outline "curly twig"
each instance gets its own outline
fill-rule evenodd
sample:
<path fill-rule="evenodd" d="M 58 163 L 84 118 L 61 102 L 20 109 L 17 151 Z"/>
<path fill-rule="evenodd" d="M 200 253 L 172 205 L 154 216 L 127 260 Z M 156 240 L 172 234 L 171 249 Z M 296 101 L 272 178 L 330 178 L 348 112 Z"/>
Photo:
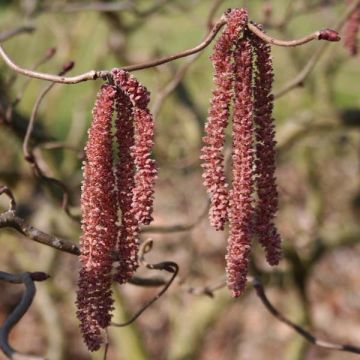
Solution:
<path fill-rule="evenodd" d="M 298 333 L 309 342 L 319 347 L 328 349 L 332 350 L 336 350 L 360 354 L 360 347 L 347 344 L 342 344 L 331 342 L 325 341 L 318 339 L 309 332 L 300 326 L 296 324 L 291 321 L 277 310 L 271 303 L 267 297 L 264 289 L 262 285 L 255 277 L 252 281 L 257 295 L 260 299 L 267 310 L 276 318 L 291 328 Z"/>
<path fill-rule="evenodd" d="M 28 310 L 31 305 L 36 292 L 34 281 L 45 281 L 49 276 L 42 272 L 31 273 L 27 272 L 16 274 L 11 274 L 0 271 L 0 280 L 18 284 L 22 282 L 25 286 L 25 291 L 20 302 L 2 324 L 0 328 L 0 348 L 8 358 L 15 360 L 42 360 L 42 357 L 24 355 L 17 352 L 9 343 L 9 335 L 12 329 Z"/>
<path fill-rule="evenodd" d="M 119 327 L 124 327 L 129 325 L 135 321 L 140 315 L 154 303 L 167 291 L 177 276 L 179 271 L 179 267 L 177 263 L 170 261 L 166 261 L 155 264 L 150 264 L 145 261 L 145 254 L 151 251 L 153 246 L 153 242 L 151 239 L 144 242 L 141 247 L 139 253 L 139 261 L 147 268 L 151 270 L 157 270 L 166 271 L 172 274 L 171 278 L 166 282 L 164 286 L 159 293 L 150 300 L 138 311 L 128 321 L 121 323 L 112 322 L 110 326 Z"/>

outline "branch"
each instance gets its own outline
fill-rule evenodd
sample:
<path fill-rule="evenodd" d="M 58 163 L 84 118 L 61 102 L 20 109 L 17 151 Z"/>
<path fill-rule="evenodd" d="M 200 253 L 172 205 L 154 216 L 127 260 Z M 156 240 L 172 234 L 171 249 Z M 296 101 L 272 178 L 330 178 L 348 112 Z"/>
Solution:
<path fill-rule="evenodd" d="M 325 29 L 317 31 L 311 34 L 305 36 L 299 39 L 291 40 L 282 40 L 274 38 L 266 34 L 262 31 L 255 25 L 249 21 L 248 26 L 249 30 L 251 31 L 260 38 L 264 41 L 272 45 L 280 46 L 285 47 L 293 47 L 305 44 L 314 40 L 324 40 L 334 42 L 340 41 L 340 37 L 338 33 L 334 30 L 330 29 Z"/>
<path fill-rule="evenodd" d="M 59 187 L 60 187 L 63 193 L 62 198 L 62 207 L 70 218 L 78 223 L 79 219 L 72 214 L 69 208 L 69 202 L 70 192 L 65 184 L 60 180 L 46 175 L 39 165 L 38 161 L 34 155 L 33 151 L 30 147 L 30 141 L 32 134 L 34 126 L 35 121 L 37 117 L 40 106 L 42 102 L 45 97 L 55 85 L 55 83 L 49 83 L 43 90 L 39 95 L 34 105 L 29 122 L 27 128 L 23 143 L 23 150 L 25 159 L 31 166 L 35 174 L 41 179 L 54 184 Z M 74 62 L 70 61 L 64 65 L 62 69 L 58 75 L 62 76 L 63 75 L 74 67 Z"/>
<path fill-rule="evenodd" d="M 207 216 L 209 209 L 210 204 L 207 204 L 206 208 L 194 222 L 189 224 L 178 224 L 170 226 L 148 226 L 142 229 L 141 228 L 141 233 L 165 233 L 184 232 L 189 231 L 191 230 L 198 225 L 201 221 L 203 219 Z"/>
<path fill-rule="evenodd" d="M 0 42 L 3 42 L 19 34 L 24 33 L 33 33 L 31 32 L 35 31 L 35 27 L 31 26 L 20 26 L 0 33 Z"/>
<path fill-rule="evenodd" d="M 331 342 L 325 341 L 318 339 L 309 332 L 300 326 L 296 324 L 291 321 L 277 310 L 271 303 L 267 297 L 264 289 L 262 285 L 255 277 L 252 281 L 253 281 L 253 285 L 256 291 L 257 296 L 258 296 L 265 307 L 272 315 L 280 321 L 288 326 L 298 333 L 309 342 L 319 347 L 327 349 L 334 350 L 349 352 L 353 353 L 360 354 L 360 347 L 355 346 L 347 344 L 342 344 Z"/>
<path fill-rule="evenodd" d="M 179 267 L 177 263 L 170 261 L 165 261 L 160 263 L 154 264 L 150 264 L 145 261 L 145 254 L 151 251 L 153 244 L 153 240 L 148 240 L 142 244 L 141 248 L 139 252 L 139 259 L 142 264 L 147 268 L 151 270 L 159 270 L 168 272 L 172 274 L 171 278 L 167 281 L 161 291 L 144 305 L 139 311 L 135 313 L 132 318 L 125 322 L 121 323 L 111 322 L 111 326 L 118 327 L 124 327 L 129 325 L 135 321 L 140 315 L 154 303 L 167 291 L 177 276 L 179 271 Z"/>
<path fill-rule="evenodd" d="M 15 360 L 43 360 L 42 357 L 24 355 L 17 352 L 9 343 L 9 335 L 12 329 L 28 310 L 31 305 L 36 292 L 34 281 L 45 281 L 49 276 L 42 272 L 32 273 L 26 272 L 18 274 L 11 274 L 0 271 L 0 280 L 1 280 L 16 284 L 23 283 L 25 286 L 25 291 L 20 302 L 2 324 L 0 328 L 0 348 L 8 358 Z"/>
<path fill-rule="evenodd" d="M 11 60 L 1 45 L 0 46 L 0 55 L 8 66 L 16 72 L 26 76 L 57 83 L 68 84 L 74 84 L 85 81 L 91 80 L 95 80 L 99 78 L 106 79 L 111 76 L 111 71 L 98 71 L 92 70 L 86 73 L 72 77 L 68 77 L 55 75 L 34 71 L 20 67 Z M 135 65 L 126 66 L 121 69 L 128 71 L 134 71 L 148 68 L 160 65 L 174 60 L 194 54 L 202 50 L 210 44 L 220 30 L 226 23 L 225 18 L 221 18 L 214 26 L 204 41 L 197 46 L 193 48 L 179 53 L 155 60 Z"/>
<path fill-rule="evenodd" d="M 68 84 L 73 84 L 89 80 L 95 80 L 99 78 L 106 79 L 112 76 L 110 71 L 97 71 L 93 70 L 77 76 L 69 77 L 61 76 L 38 72 L 23 68 L 14 63 L 7 54 L 0 44 L 0 55 L 8 66 L 16 72 L 26 76 L 59 83 Z M 121 68 L 122 69 L 130 72 L 155 67 L 174 60 L 192 55 L 199 52 L 205 48 L 210 44 L 222 27 L 226 24 L 226 19 L 223 15 L 215 24 L 207 36 L 200 44 L 193 48 L 175 54 L 151 61 L 139 64 L 126 66 Z M 278 40 L 268 36 L 258 29 L 256 26 L 249 22 L 248 26 L 251 31 L 266 41 L 272 44 L 282 46 L 295 46 L 317 39 L 321 39 L 331 41 L 337 41 L 340 39 L 334 30 L 322 30 L 298 40 L 286 41 Z"/>
<path fill-rule="evenodd" d="M 0 228 L 11 227 L 32 240 L 37 242 L 54 248 L 61 251 L 69 253 L 75 255 L 80 255 L 80 251 L 77 245 L 67 240 L 61 239 L 55 236 L 50 235 L 28 224 L 21 218 L 15 215 L 15 213 L 10 211 L 0 214 Z"/>

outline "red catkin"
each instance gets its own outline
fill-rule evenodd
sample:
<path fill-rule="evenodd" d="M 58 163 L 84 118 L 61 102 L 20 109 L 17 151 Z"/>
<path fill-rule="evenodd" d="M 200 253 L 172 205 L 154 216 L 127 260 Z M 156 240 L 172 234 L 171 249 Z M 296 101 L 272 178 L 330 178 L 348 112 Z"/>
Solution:
<path fill-rule="evenodd" d="M 248 270 L 252 231 L 253 207 L 252 201 L 253 187 L 253 164 L 254 160 L 253 141 L 253 126 L 252 115 L 253 109 L 252 88 L 251 84 L 252 80 L 252 50 L 250 42 L 247 36 L 246 36 L 239 42 L 234 54 L 235 62 L 235 95 L 232 136 L 233 138 L 233 150 L 232 154 L 233 166 L 233 185 L 230 198 L 230 227 L 226 259 L 227 283 L 234 297 L 240 296 L 244 292 Z"/>
<path fill-rule="evenodd" d="M 116 133 L 115 135 L 118 146 L 118 160 L 115 169 L 118 193 L 118 202 L 121 215 L 121 222 L 117 246 L 118 264 L 114 279 L 120 283 L 125 283 L 130 279 L 138 266 L 137 256 L 138 248 L 138 232 L 139 224 L 132 209 L 133 193 L 135 185 L 135 166 L 134 157 L 132 153 L 134 146 L 134 134 L 133 113 L 132 115 L 133 106 L 128 95 L 119 88 L 117 90 L 116 106 L 117 116 L 115 123 Z"/>
<path fill-rule="evenodd" d="M 146 88 L 139 83 L 135 78 L 123 70 L 115 69 L 112 72 L 115 83 L 122 91 L 127 94 L 133 106 L 132 110 L 132 114 L 134 122 L 135 136 L 134 145 L 131 150 L 133 155 L 136 168 L 135 179 L 135 186 L 133 192 L 132 208 L 134 212 L 134 215 L 140 224 L 149 224 L 152 220 L 153 202 L 155 181 L 157 176 L 157 170 L 155 165 L 155 161 L 151 158 L 151 152 L 153 144 L 154 130 L 154 122 L 151 114 L 148 108 L 148 104 L 150 99 L 150 95 Z"/>
<path fill-rule="evenodd" d="M 347 20 L 345 27 L 344 36 L 344 46 L 349 52 L 351 56 L 355 56 L 358 52 L 357 37 L 358 31 L 359 33 L 360 21 L 360 6 L 357 6 L 356 8 Z"/>
<path fill-rule="evenodd" d="M 116 245 L 118 229 L 116 224 L 117 220 L 117 206 L 115 188 L 115 180 L 112 168 L 112 149 L 111 126 L 115 95 L 115 88 L 110 85 L 103 85 L 99 91 L 93 111 L 93 120 L 88 133 L 88 139 L 85 149 L 84 173 L 83 177 L 81 201 L 82 219 L 82 228 L 83 234 L 80 239 L 80 256 L 81 268 L 79 278 L 76 304 L 78 308 L 77 315 L 80 321 L 80 327 L 86 344 L 91 351 L 98 350 L 102 342 L 101 329 L 109 325 L 113 306 L 113 301 L 111 296 L 112 268 L 112 252 Z"/>
<path fill-rule="evenodd" d="M 255 219 L 255 231 L 258 237 L 259 241 L 265 249 L 267 261 L 271 265 L 275 265 L 279 263 L 281 256 L 281 239 L 274 224 L 274 220 L 278 207 L 278 196 L 275 179 L 275 132 L 272 115 L 273 105 L 273 95 L 271 94 L 273 79 L 273 73 L 272 60 L 270 54 L 271 49 L 269 44 L 252 34 L 251 41 L 254 48 L 255 60 L 254 95 L 254 115 L 256 146 L 256 181 L 258 200 Z"/>
<path fill-rule="evenodd" d="M 227 125 L 230 111 L 230 106 L 233 95 L 233 70 L 232 56 L 235 44 L 239 36 L 247 23 L 247 11 L 244 9 L 234 9 L 227 13 L 227 23 L 225 28 L 215 45 L 213 54 L 211 58 L 214 68 L 214 79 L 215 87 L 210 105 L 207 123 L 205 130 L 206 134 L 203 139 L 204 143 L 201 153 L 204 184 L 211 198 L 211 205 L 209 215 L 210 222 L 213 227 L 218 230 L 223 230 L 226 221 L 228 217 L 228 203 L 229 201 L 228 188 L 224 171 L 224 159 L 223 150 L 225 139 L 225 129 Z"/>

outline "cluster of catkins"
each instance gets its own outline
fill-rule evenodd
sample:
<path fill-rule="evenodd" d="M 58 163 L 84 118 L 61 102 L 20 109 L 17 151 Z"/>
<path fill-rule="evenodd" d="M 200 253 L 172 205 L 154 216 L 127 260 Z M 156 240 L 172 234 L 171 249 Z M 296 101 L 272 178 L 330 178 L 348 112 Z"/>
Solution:
<path fill-rule="evenodd" d="M 256 237 L 265 250 L 268 263 L 274 265 L 279 262 L 281 255 L 281 240 L 274 224 L 274 219 L 278 206 L 278 199 L 274 176 L 275 166 L 275 151 L 274 128 L 272 116 L 273 97 L 271 93 L 273 78 L 272 63 L 270 55 L 270 46 L 247 29 L 248 15 L 246 9 L 232 9 L 227 14 L 228 20 L 225 29 L 216 43 L 212 57 L 215 87 L 211 102 L 202 152 L 204 182 L 211 199 L 210 222 L 215 229 L 223 231 L 225 223 L 229 221 L 229 235 L 226 259 L 227 283 L 234 296 L 239 296 L 244 292 L 248 270 L 252 237 Z M 232 117 L 232 187 L 229 186 L 224 169 L 224 158 L 223 151 L 225 140 L 225 131 L 230 117 Z"/>
<path fill-rule="evenodd" d="M 218 230 L 224 230 L 225 222 L 229 221 L 229 238 L 226 258 L 227 282 L 234 296 L 238 296 L 244 291 L 250 254 L 251 240 L 255 236 L 265 249 L 268 262 L 273 265 L 280 261 L 280 237 L 274 225 L 274 218 L 278 205 L 274 173 L 275 169 L 274 128 L 272 116 L 273 98 L 271 91 L 273 76 L 269 46 L 247 29 L 248 17 L 246 9 L 233 9 L 226 13 L 227 23 L 215 46 L 212 60 L 215 70 L 214 82 L 216 87 L 213 92 L 202 152 L 204 182 L 211 199 L 210 222 Z M 113 280 L 122 283 L 127 282 L 138 267 L 137 260 L 139 225 L 151 223 L 152 216 L 154 185 L 157 172 L 150 154 L 153 143 L 154 123 L 148 108 L 149 92 L 125 71 L 114 69 L 112 73 L 113 83 L 104 84 L 98 94 L 93 113 L 93 119 L 86 146 L 81 201 L 83 235 L 80 240 L 81 264 L 77 296 L 78 316 L 85 342 L 90 350 L 97 350 L 102 343 L 101 330 L 110 324 L 113 305 L 111 286 Z M 223 150 L 225 139 L 225 129 L 232 116 L 232 185 L 230 189 L 225 175 Z"/>
<path fill-rule="evenodd" d="M 80 258 L 81 266 L 78 285 L 77 300 L 77 313 L 85 342 L 91 351 L 97 350 L 102 342 L 101 329 L 109 326 L 113 307 L 111 288 L 112 280 L 123 284 L 130 279 L 138 266 L 138 237 L 140 224 L 150 224 L 152 217 L 154 185 L 157 172 L 154 161 L 150 155 L 153 143 L 154 125 L 152 116 L 148 109 L 149 93 L 135 78 L 124 71 L 115 69 L 111 72 L 115 84 L 106 84 L 101 87 L 93 110 L 93 121 L 88 133 L 88 139 L 85 149 L 81 202 L 83 235 L 80 240 L 81 253 Z M 113 126 L 116 134 L 111 135 Z M 113 123 L 113 113 L 117 114 Z M 118 156 L 113 156 L 115 148 Z"/>

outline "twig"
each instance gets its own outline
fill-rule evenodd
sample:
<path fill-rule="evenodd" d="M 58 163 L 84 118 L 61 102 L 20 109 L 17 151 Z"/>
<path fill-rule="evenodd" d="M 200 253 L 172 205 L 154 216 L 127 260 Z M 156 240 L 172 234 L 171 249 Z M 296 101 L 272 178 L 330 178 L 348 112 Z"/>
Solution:
<path fill-rule="evenodd" d="M 36 292 L 34 281 L 43 281 L 50 277 L 46 274 L 41 272 L 33 273 L 26 272 L 18 274 L 11 274 L 0 271 L 0 280 L 1 280 L 16 284 L 23 283 L 25 286 L 25 291 L 20 302 L 2 324 L 0 328 L 0 348 L 8 358 L 15 360 L 43 360 L 43 357 L 31 356 L 20 354 L 9 344 L 9 335 L 12 329 L 28 310 L 31 305 Z"/>
<path fill-rule="evenodd" d="M 208 296 L 212 298 L 215 297 L 214 292 L 223 288 L 226 287 L 226 280 L 225 276 L 223 276 L 213 283 L 212 284 L 201 287 L 197 287 L 187 286 L 186 284 L 182 284 L 186 292 L 193 295 L 200 296 L 204 295 Z"/>
<path fill-rule="evenodd" d="M 56 54 L 56 48 L 52 47 L 52 48 L 47 49 L 41 58 L 33 65 L 32 70 L 35 70 L 48 61 Z M 27 78 L 21 88 L 12 104 L 12 107 L 15 107 L 21 100 L 25 91 L 30 83 L 32 79 L 33 78 Z"/>
<path fill-rule="evenodd" d="M 33 33 L 31 32 L 35 31 L 35 27 L 31 26 L 20 26 L 0 33 L 0 42 L 3 42 L 19 34 L 24 33 Z"/>
<path fill-rule="evenodd" d="M 91 80 L 95 80 L 99 78 L 106 79 L 111 76 L 111 72 L 107 71 L 98 71 L 92 70 L 86 73 L 72 77 L 68 77 L 43 73 L 22 68 L 13 62 L 0 44 L 0 55 L 8 66 L 16 72 L 29 77 L 45 80 L 57 83 L 68 84 L 74 84 L 85 81 Z M 134 71 L 148 68 L 160 65 L 171 61 L 197 53 L 209 45 L 221 28 L 226 24 L 226 20 L 222 17 L 215 25 L 205 40 L 195 47 L 191 49 L 172 55 L 159 59 L 135 65 L 126 66 L 121 69 L 128 71 Z"/>
<path fill-rule="evenodd" d="M 159 270 L 166 271 L 173 274 L 169 280 L 168 280 L 160 292 L 150 300 L 137 312 L 127 322 L 121 323 L 112 322 L 110 326 L 119 327 L 124 327 L 129 325 L 135 321 L 140 315 L 154 303 L 166 292 L 171 285 L 175 279 L 177 275 L 179 270 L 179 266 L 175 262 L 169 261 L 159 263 L 155 264 L 147 264 L 146 267 L 152 270 Z"/>
<path fill-rule="evenodd" d="M 25 220 L 15 215 L 15 200 L 11 192 L 7 187 L 3 186 L 0 191 L 0 194 L 3 193 L 9 196 L 14 203 L 11 206 L 12 211 L 8 211 L 0 214 L 0 228 L 12 228 L 32 240 L 60 251 L 68 253 L 76 256 L 80 255 L 80 250 L 78 246 L 70 241 L 46 233 L 26 223 Z M 130 283 L 137 286 L 154 287 L 165 285 L 166 281 L 161 278 L 143 278 L 134 276 L 129 282 Z"/>
<path fill-rule="evenodd" d="M 259 297 L 266 309 L 276 318 L 291 328 L 298 333 L 309 342 L 319 347 L 334 350 L 349 352 L 353 353 L 360 354 L 360 347 L 347 344 L 342 344 L 320 340 L 300 326 L 296 324 L 291 321 L 277 310 L 271 303 L 267 297 L 264 289 L 262 285 L 255 277 L 252 281 L 258 297 Z"/>
<path fill-rule="evenodd" d="M 76 255 L 80 255 L 80 251 L 77 245 L 67 240 L 61 239 L 55 236 L 50 235 L 28 224 L 21 218 L 17 216 L 12 212 L 8 212 L 0 214 L 0 228 L 11 227 L 32 240 L 40 243 L 54 248 L 61 251 Z"/>
<path fill-rule="evenodd" d="M 5 194 L 10 200 L 10 207 L 8 211 L 8 212 L 13 213 L 16 211 L 16 201 L 14 196 L 12 192 L 8 187 L 4 186 L 0 186 L 0 195 Z"/>
<path fill-rule="evenodd" d="M 287 47 L 293 47 L 305 44 L 314 40 L 324 40 L 333 42 L 340 41 L 340 37 L 335 30 L 327 29 L 320 30 L 313 33 L 305 36 L 301 38 L 293 40 L 282 40 L 274 38 L 266 34 L 262 31 L 255 25 L 249 21 L 248 26 L 249 30 L 251 31 L 260 38 L 264 41 L 270 44 L 278 46 Z"/>
<path fill-rule="evenodd" d="M 40 167 L 35 156 L 29 146 L 30 140 L 34 126 L 35 120 L 37 116 L 41 103 L 45 97 L 50 91 L 54 87 L 55 83 L 49 83 L 39 95 L 34 105 L 28 125 L 24 139 L 23 145 L 23 149 L 25 160 L 30 163 L 36 175 L 45 181 L 53 183 L 59 187 L 60 187 L 63 192 L 62 203 L 62 207 L 70 218 L 75 221 L 80 221 L 77 217 L 71 214 L 69 207 L 69 197 L 70 193 L 66 185 L 61 181 L 52 177 L 47 176 Z M 64 65 L 62 70 L 59 73 L 60 77 L 70 70 L 74 67 L 74 62 L 69 62 Z"/>
<path fill-rule="evenodd" d="M 67 13 L 85 11 L 108 12 L 113 12 L 131 9 L 134 7 L 132 2 L 128 0 L 123 1 L 111 2 L 110 3 L 102 2 L 89 2 L 85 3 L 81 2 L 64 5 L 55 5 L 47 7 L 43 7 L 40 11 L 53 12 L 69 12 Z"/>
<path fill-rule="evenodd" d="M 163 104 L 165 99 L 172 93 L 179 84 L 188 70 L 191 65 L 197 60 L 201 53 L 197 53 L 188 58 L 188 61 L 183 64 L 177 69 L 176 73 L 172 76 L 170 81 L 166 85 L 162 86 L 162 88 L 158 93 L 151 110 L 154 118 L 156 118 Z M 210 31 L 214 26 L 213 22 L 216 12 L 224 0 L 215 0 L 215 1 L 209 12 L 207 19 L 207 27 Z"/>
<path fill-rule="evenodd" d="M 140 233 L 166 233 L 183 232 L 192 230 L 195 227 L 199 224 L 201 220 L 205 218 L 208 212 L 210 204 L 207 204 L 206 208 L 204 210 L 197 219 L 193 222 L 189 224 L 179 224 L 168 226 L 148 226 L 142 229 Z"/>

